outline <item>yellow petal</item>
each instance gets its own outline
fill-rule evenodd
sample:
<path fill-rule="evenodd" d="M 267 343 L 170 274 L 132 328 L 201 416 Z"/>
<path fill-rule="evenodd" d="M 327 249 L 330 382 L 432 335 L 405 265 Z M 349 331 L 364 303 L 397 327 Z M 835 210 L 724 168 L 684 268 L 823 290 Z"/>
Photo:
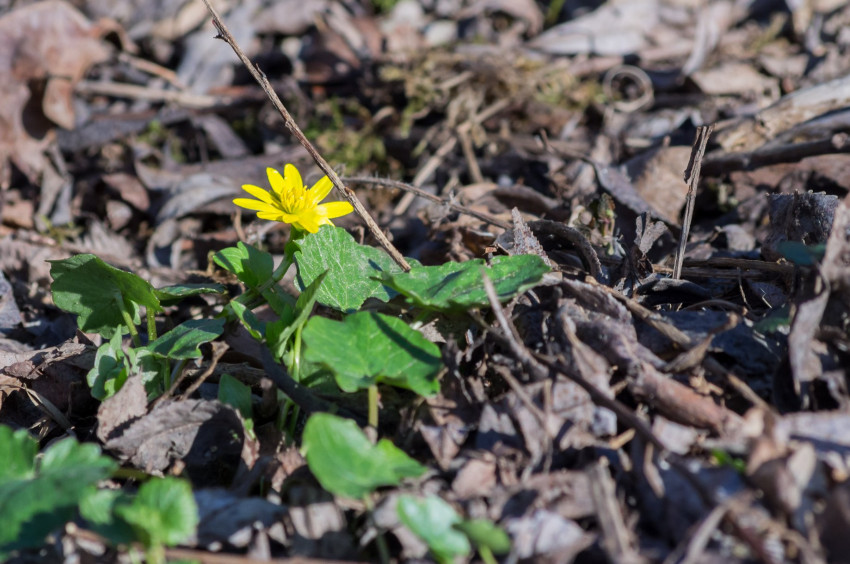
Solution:
<path fill-rule="evenodd" d="M 317 204 L 323 200 L 330 192 L 333 187 L 332 181 L 326 176 L 317 181 L 309 191 L 313 204 Z"/>
<path fill-rule="evenodd" d="M 268 204 L 273 205 L 274 201 L 270 193 L 266 190 L 256 186 L 252 185 L 243 185 L 241 188 L 256 198 Z"/>
<path fill-rule="evenodd" d="M 322 209 L 324 215 L 329 218 L 334 218 L 346 215 L 355 210 L 349 202 L 337 201 L 335 202 L 330 202 L 317 206 L 317 210 Z"/>
<path fill-rule="evenodd" d="M 302 178 L 297 168 L 290 164 L 287 164 L 284 169 L 284 190 L 295 198 L 299 198 L 303 195 L 304 189 Z"/>
<path fill-rule="evenodd" d="M 302 217 L 299 221 L 294 224 L 298 227 L 311 233 L 317 233 L 320 225 L 320 223 L 314 219 L 308 220 Z"/>
<path fill-rule="evenodd" d="M 301 228 L 312 233 L 316 233 L 321 225 L 322 216 L 315 213 L 315 209 L 307 211 L 298 214 L 297 222 L 295 224 Z"/>
<path fill-rule="evenodd" d="M 284 178 L 279 171 L 273 168 L 269 167 L 266 170 L 270 185 L 274 191 L 279 196 L 283 196 L 285 189 L 285 185 Z"/>
<path fill-rule="evenodd" d="M 241 207 L 252 210 L 278 214 L 282 212 L 273 205 L 257 200 L 242 198 L 232 200 L 234 204 Z"/>
<path fill-rule="evenodd" d="M 281 212 L 277 211 L 278 212 L 257 212 L 257 217 L 261 219 L 282 222 L 284 221 Z"/>

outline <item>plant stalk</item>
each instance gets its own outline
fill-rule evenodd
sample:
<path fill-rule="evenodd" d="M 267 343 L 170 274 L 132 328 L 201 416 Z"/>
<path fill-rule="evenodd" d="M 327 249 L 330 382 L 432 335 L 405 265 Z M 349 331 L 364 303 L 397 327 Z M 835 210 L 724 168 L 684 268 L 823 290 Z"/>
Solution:
<path fill-rule="evenodd" d="M 137 329 L 130 315 L 123 306 L 123 304 L 119 304 L 121 314 L 132 338 L 135 347 L 141 347 L 141 342 L 140 337 Z"/>
<path fill-rule="evenodd" d="M 378 398 L 378 389 L 376 384 L 371 384 L 368 389 L 368 424 L 377 430 L 379 421 Z"/>
<path fill-rule="evenodd" d="M 155 319 L 155 312 L 150 308 L 146 308 L 147 329 L 148 335 L 148 341 L 149 343 L 157 339 L 157 333 Z"/>

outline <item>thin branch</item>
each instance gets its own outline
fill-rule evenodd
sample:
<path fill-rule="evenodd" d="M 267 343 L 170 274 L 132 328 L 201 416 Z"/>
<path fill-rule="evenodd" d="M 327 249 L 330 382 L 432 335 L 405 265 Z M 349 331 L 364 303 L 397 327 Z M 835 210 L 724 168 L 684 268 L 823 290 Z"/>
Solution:
<path fill-rule="evenodd" d="M 449 199 L 435 195 L 413 185 L 399 181 L 374 177 L 343 177 L 342 181 L 349 184 L 368 184 L 399 189 L 429 200 L 438 204 L 444 205 L 457 212 L 474 217 L 486 223 L 505 229 L 510 229 L 511 225 L 507 222 L 501 220 L 487 214 L 470 209 Z"/>
<path fill-rule="evenodd" d="M 798 162 L 806 158 L 823 155 L 846 153 L 850 152 L 850 136 L 844 132 L 835 134 L 828 138 L 773 146 L 760 147 L 750 152 L 736 153 L 719 152 L 707 156 L 703 162 L 703 172 L 708 176 L 715 176 L 741 170 L 747 171 L 776 164 Z"/>
<path fill-rule="evenodd" d="M 708 140 L 714 128 L 713 123 L 706 126 L 698 126 L 689 162 L 684 175 L 684 179 L 688 184 L 688 190 L 686 198 L 686 206 L 681 229 L 680 242 L 674 265 L 673 279 L 680 279 L 689 232 L 692 219 L 697 186 L 700 178 L 700 171 Z"/>
<path fill-rule="evenodd" d="M 410 271 L 410 266 L 401 254 L 389 240 L 351 189 L 344 185 L 337 174 L 303 133 L 273 89 L 264 73 L 255 65 L 251 61 L 241 49 L 233 36 L 209 0 L 202 0 L 210 13 L 218 34 L 217 38 L 224 40 L 233 50 L 238 57 L 268 96 L 273 105 L 283 118 L 285 126 L 307 151 L 325 175 L 331 180 L 333 184 L 351 204 L 366 224 L 373 235 L 393 259 L 405 271 Z"/>

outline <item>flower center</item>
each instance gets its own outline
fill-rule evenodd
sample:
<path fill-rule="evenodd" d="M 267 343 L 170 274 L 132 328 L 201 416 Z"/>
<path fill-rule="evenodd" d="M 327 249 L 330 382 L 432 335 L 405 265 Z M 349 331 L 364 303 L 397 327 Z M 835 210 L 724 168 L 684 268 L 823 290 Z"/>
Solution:
<path fill-rule="evenodd" d="M 307 208 L 309 203 L 308 192 L 304 187 L 296 188 L 285 193 L 280 199 L 281 207 L 286 213 L 294 214 L 298 214 L 302 212 Z"/>

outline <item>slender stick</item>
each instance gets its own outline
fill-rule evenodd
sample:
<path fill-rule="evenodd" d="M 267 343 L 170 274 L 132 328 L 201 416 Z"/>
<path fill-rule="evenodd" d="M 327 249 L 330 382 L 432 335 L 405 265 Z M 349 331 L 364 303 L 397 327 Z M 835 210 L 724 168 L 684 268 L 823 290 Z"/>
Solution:
<path fill-rule="evenodd" d="M 247 56 L 241 49 L 233 36 L 209 0 L 202 0 L 210 13 L 218 34 L 216 38 L 224 40 L 228 44 L 268 96 L 273 105 L 283 118 L 285 126 L 290 132 L 307 151 L 319 167 L 349 202 L 364 221 L 373 235 L 398 265 L 405 271 L 410 271 L 410 265 L 388 239 L 352 190 L 343 184 L 339 177 L 310 141 L 305 136 L 273 89 L 266 76 Z"/>
<path fill-rule="evenodd" d="M 476 218 L 482 221 L 504 229 L 511 229 L 511 224 L 487 214 L 473 210 L 455 202 L 449 198 L 443 198 L 428 192 L 411 184 L 394 180 L 374 177 L 346 177 L 341 180 L 350 184 L 367 184 L 399 189 L 439 204 L 447 206 L 453 210 Z"/>
<path fill-rule="evenodd" d="M 689 232 L 693 214 L 696 191 L 700 176 L 700 171 L 708 140 L 714 128 L 714 124 L 698 126 L 689 162 L 684 174 L 684 179 L 688 184 L 688 190 L 686 198 L 686 205 L 679 245 L 674 265 L 673 279 L 680 279 Z"/>

